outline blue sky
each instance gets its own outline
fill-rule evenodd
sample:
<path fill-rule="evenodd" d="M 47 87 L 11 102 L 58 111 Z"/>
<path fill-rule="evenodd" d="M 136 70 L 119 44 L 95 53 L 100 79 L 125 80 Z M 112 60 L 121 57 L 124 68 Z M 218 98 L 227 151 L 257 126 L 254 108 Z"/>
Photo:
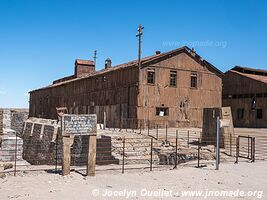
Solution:
<path fill-rule="evenodd" d="M 225 1 L 215 0 L 194 0 L 188 1 L 184 0 L 140 1 L 122 1 L 118 0 L 108 1 L 70 0 L 0 0 L 0 67 L 1 71 L 0 84 L 0 107 L 28 107 L 28 91 L 50 84 L 53 80 L 73 73 L 74 63 L 75 58 L 92 59 L 94 49 L 98 49 L 97 69 L 103 68 L 105 58 L 110 57 L 113 65 L 132 60 L 137 58 L 138 41 L 136 37 L 137 28 L 140 23 L 145 27 L 143 41 L 143 56 L 154 54 L 155 50 L 166 51 L 185 45 L 195 48 L 200 55 L 221 70 L 225 71 L 236 65 L 246 66 L 256 68 L 267 69 L 266 53 L 267 35 L 267 1 L 263 0 L 229 0 Z"/>

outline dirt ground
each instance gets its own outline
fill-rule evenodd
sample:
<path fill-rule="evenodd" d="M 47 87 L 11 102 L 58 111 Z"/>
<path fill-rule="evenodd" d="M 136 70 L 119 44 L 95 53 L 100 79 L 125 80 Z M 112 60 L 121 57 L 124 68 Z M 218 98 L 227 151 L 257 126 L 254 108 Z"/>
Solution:
<path fill-rule="evenodd" d="M 214 170 L 215 166 L 211 164 L 203 168 L 196 168 L 192 166 L 180 167 L 174 170 L 166 169 L 156 170 L 150 173 L 148 170 L 128 171 L 124 174 L 109 171 L 97 172 L 96 177 L 85 177 L 80 174 L 72 171 L 71 175 L 63 177 L 61 175 L 37 171 L 39 172 L 18 173 L 17 177 L 10 175 L 3 179 L 0 179 L 0 199 L 28 199 L 37 200 L 76 199 L 80 200 L 87 199 L 164 199 L 243 199 L 247 200 L 254 199 L 267 199 L 267 162 L 259 161 L 255 163 L 241 162 L 239 164 L 227 163 L 221 163 L 219 171 Z"/>

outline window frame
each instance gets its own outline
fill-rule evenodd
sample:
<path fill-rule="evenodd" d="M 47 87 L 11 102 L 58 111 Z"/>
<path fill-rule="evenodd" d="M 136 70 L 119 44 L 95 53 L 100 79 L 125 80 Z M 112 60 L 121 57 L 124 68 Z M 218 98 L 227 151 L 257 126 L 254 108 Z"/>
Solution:
<path fill-rule="evenodd" d="M 171 70 L 170 73 L 170 84 L 169 82 L 170 86 L 171 87 L 177 87 L 177 71 Z M 175 78 L 171 76 L 174 75 L 175 75 Z M 173 83 L 173 80 L 175 84 L 171 84 Z"/>
<path fill-rule="evenodd" d="M 190 77 L 190 88 L 193 89 L 198 89 L 198 76 L 197 72 L 191 72 Z M 193 83 L 196 85 L 194 87 L 192 84 Z M 193 82 L 193 78 L 194 80 L 195 78 L 195 82 Z"/>
<path fill-rule="evenodd" d="M 167 107 L 163 106 L 165 107 L 161 106 L 160 107 L 156 107 L 156 116 L 163 117 L 168 117 L 169 115 L 169 107 Z M 160 116 L 159 114 L 161 110 L 162 111 L 164 112 L 164 116 Z"/>
<path fill-rule="evenodd" d="M 155 81 L 156 83 L 155 78 L 155 69 L 149 68 L 147 70 L 147 84 L 154 85 L 155 85 Z M 153 75 L 152 80 L 154 81 L 150 82 L 148 81 L 150 80 L 149 73 L 152 73 Z"/>

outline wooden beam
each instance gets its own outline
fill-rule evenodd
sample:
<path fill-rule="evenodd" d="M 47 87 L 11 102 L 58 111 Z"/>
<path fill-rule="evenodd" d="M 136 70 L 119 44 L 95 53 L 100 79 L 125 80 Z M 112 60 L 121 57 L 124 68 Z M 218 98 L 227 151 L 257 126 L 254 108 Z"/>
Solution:
<path fill-rule="evenodd" d="M 87 176 L 95 176 L 95 172 L 96 158 L 96 135 L 89 135 L 89 142 L 88 155 L 87 172 Z"/>
<path fill-rule="evenodd" d="M 63 157 L 62 164 L 62 174 L 63 176 L 71 174 L 70 173 L 70 137 L 68 136 L 64 136 L 62 137 L 63 143 L 63 150 L 62 154 L 63 152 L 62 159 Z"/>

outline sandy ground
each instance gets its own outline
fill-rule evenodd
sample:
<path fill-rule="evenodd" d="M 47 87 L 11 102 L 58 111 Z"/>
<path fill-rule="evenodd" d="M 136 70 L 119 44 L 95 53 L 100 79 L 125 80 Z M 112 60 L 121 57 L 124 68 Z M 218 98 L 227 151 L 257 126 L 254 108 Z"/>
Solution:
<path fill-rule="evenodd" d="M 0 199 L 30 199 L 34 200 L 63 199 L 76 199 L 80 200 L 87 199 L 164 199 L 257 199 L 267 199 L 267 162 L 259 161 L 255 163 L 241 162 L 239 164 L 227 163 L 221 163 L 219 171 L 214 170 L 214 165 L 211 164 L 204 168 L 186 167 L 180 167 L 174 170 L 166 169 L 156 170 L 152 172 L 142 170 L 136 171 L 129 171 L 124 174 L 116 173 L 109 171 L 97 172 L 96 177 L 85 177 L 80 174 L 72 171 L 70 175 L 64 177 L 60 175 L 43 172 L 37 172 L 19 173 L 16 177 L 9 175 L 4 179 L 0 179 Z M 221 196 L 222 191 L 228 192 Z M 232 193 L 233 197 L 226 196 Z M 207 191 L 210 196 L 205 196 Z M 186 191 L 191 192 L 186 194 Z"/>

